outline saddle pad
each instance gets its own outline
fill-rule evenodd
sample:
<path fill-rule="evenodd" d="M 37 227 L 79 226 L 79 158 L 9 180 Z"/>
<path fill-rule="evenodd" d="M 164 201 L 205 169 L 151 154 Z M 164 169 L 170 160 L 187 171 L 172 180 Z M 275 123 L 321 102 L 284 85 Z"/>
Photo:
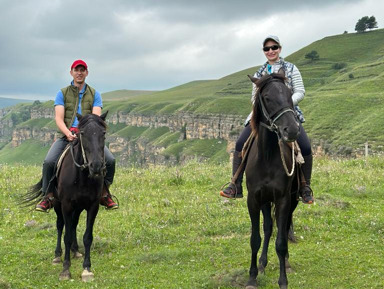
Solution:
<path fill-rule="evenodd" d="M 70 149 L 70 145 L 72 144 L 67 144 L 67 145 L 61 154 L 57 162 L 56 169 L 56 177 L 58 177 L 58 176 L 62 162 L 65 156 L 68 152 Z"/>

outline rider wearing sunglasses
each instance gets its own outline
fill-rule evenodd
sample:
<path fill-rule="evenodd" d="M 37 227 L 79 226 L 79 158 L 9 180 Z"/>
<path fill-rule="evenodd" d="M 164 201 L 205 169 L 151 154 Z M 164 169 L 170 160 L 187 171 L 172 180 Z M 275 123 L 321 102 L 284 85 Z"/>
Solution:
<path fill-rule="evenodd" d="M 306 186 L 300 189 L 300 193 L 303 203 L 308 204 L 312 204 L 314 200 L 312 191 L 310 185 L 312 170 L 312 153 L 309 139 L 302 125 L 305 120 L 301 111 L 297 105 L 304 97 L 305 91 L 304 86 L 300 72 L 295 65 L 286 61 L 279 56 L 282 48 L 279 38 L 273 35 L 269 35 L 263 42 L 263 47 L 262 49 L 268 61 L 255 73 L 255 77 L 260 78 L 266 74 L 277 73 L 281 68 L 284 70 L 286 78 L 286 84 L 292 91 L 292 98 L 298 118 L 300 121 L 300 134 L 297 140 L 301 150 L 305 162 L 302 166 L 302 170 L 306 181 Z M 235 146 L 235 151 L 233 156 L 232 175 L 235 175 L 242 162 L 242 150 L 244 145 L 251 133 L 251 127 L 250 125 L 251 113 L 245 122 L 245 126 L 238 139 Z M 220 193 L 221 196 L 229 198 L 243 198 L 242 187 L 242 183 L 245 166 L 242 166 L 242 170 L 240 171 L 236 180 L 232 180 L 228 187 L 224 188 Z M 256 87 L 254 83 L 252 95 L 255 95 Z"/>

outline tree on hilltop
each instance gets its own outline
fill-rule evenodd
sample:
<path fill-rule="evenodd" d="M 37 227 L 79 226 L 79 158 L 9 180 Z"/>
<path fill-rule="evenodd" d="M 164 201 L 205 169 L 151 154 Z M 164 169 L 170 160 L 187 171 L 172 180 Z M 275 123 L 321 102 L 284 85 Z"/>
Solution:
<path fill-rule="evenodd" d="M 308 59 L 310 59 L 312 61 L 317 60 L 319 59 L 319 55 L 317 51 L 316 50 L 312 50 L 312 51 L 306 54 L 305 53 L 305 58 Z"/>
<path fill-rule="evenodd" d="M 374 16 L 368 17 L 369 16 L 365 16 L 358 20 L 358 21 L 355 26 L 355 31 L 357 31 L 359 33 L 363 32 L 368 29 L 378 28 L 377 21 L 376 23 L 376 19 Z"/>
<path fill-rule="evenodd" d="M 378 28 L 378 25 L 376 20 L 374 16 L 372 16 L 368 19 L 367 24 L 367 28 L 370 29 Z"/>

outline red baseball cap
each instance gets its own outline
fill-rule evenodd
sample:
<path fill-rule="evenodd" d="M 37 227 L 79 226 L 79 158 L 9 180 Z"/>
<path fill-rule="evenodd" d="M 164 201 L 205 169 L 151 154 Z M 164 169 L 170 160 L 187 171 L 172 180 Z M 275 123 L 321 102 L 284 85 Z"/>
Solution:
<path fill-rule="evenodd" d="M 80 60 L 75 60 L 71 66 L 71 71 L 74 67 L 75 68 L 80 65 L 85 67 L 85 69 L 87 69 L 87 65 L 84 61 L 79 59 Z"/>

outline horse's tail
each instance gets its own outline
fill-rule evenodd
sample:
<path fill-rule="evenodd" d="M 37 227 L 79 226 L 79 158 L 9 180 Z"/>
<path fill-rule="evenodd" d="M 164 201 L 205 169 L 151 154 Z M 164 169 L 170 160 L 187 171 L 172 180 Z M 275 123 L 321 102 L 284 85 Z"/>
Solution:
<path fill-rule="evenodd" d="M 42 190 L 42 177 L 39 182 L 32 186 L 31 186 L 29 191 L 25 194 L 21 196 L 21 199 L 19 203 L 22 207 L 26 207 L 30 206 L 43 199 L 44 195 L 43 191 Z"/>

